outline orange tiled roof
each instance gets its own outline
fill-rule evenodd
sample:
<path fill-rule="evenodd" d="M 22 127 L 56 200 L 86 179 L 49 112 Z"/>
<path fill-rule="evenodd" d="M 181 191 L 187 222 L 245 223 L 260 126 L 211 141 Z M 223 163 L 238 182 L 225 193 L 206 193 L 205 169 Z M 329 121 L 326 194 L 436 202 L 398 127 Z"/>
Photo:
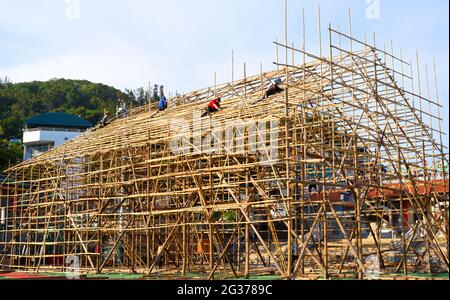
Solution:
<path fill-rule="evenodd" d="M 390 198 L 395 197 L 399 197 L 403 194 L 414 194 L 415 192 L 414 187 L 412 182 L 408 182 L 403 185 L 399 183 L 391 184 L 386 185 L 386 189 L 374 189 L 368 192 L 368 198 L 373 198 L 386 197 Z M 417 190 L 418 195 L 427 195 L 433 192 L 438 193 L 449 193 L 449 182 L 445 180 L 441 180 L 423 181 L 416 180 L 415 183 Z"/>
<path fill-rule="evenodd" d="M 409 183 L 405 183 L 406 187 L 406 192 L 403 185 L 399 183 L 385 185 L 385 188 L 379 189 L 371 189 L 368 193 L 367 198 L 370 199 L 385 197 L 390 198 L 397 198 L 401 196 L 403 191 L 403 195 L 414 194 L 414 188 L 412 182 L 407 182 Z M 449 182 L 445 180 L 434 180 L 425 182 L 417 180 L 415 182 L 419 195 L 425 195 L 429 194 L 433 192 L 440 193 L 449 193 Z M 328 194 L 328 199 L 332 202 L 341 202 L 341 193 L 346 191 L 342 190 L 343 191 L 330 191 Z M 321 192 L 311 194 L 310 201 L 319 201 L 323 199 L 323 194 Z"/>

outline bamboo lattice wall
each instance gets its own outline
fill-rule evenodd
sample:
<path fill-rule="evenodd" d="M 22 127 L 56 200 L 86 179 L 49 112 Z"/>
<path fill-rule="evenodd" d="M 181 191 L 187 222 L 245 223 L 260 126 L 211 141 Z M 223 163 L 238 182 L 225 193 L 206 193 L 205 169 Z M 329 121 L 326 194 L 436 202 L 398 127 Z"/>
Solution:
<path fill-rule="evenodd" d="M 436 175 L 431 163 L 448 164 L 443 143 L 439 100 L 426 75 L 427 93 L 422 93 L 420 71 L 409 62 L 389 51 L 379 49 L 330 27 L 329 32 L 329 55 L 317 55 L 276 42 L 278 46 L 293 54 L 285 63 L 276 62 L 277 70 L 197 91 L 171 99 L 169 109 L 157 115 L 155 106 L 145 106 L 133 110 L 128 117 L 115 120 L 105 127 L 92 130 L 57 148 L 9 169 L 2 198 L 6 213 L 0 232 L 0 265 L 6 268 L 39 272 L 46 270 L 67 271 L 67 258 L 78 256 L 84 272 L 132 271 L 150 274 L 158 271 L 187 273 L 196 272 L 208 274 L 210 279 L 220 275 L 241 276 L 273 272 L 283 277 L 366 277 L 373 258 L 377 261 L 383 273 L 426 271 L 436 267 L 448 271 L 448 175 L 444 167 Z M 264 100 L 258 100 L 274 77 L 283 77 L 287 91 Z M 204 118 L 198 118 L 208 100 L 222 95 L 224 110 Z M 181 120 L 202 131 L 178 131 L 175 120 Z M 199 141 L 218 147 L 213 151 L 203 149 Z M 174 150 L 174 142 L 184 145 L 181 153 Z M 395 236 L 388 241 L 382 236 L 389 231 Z"/>

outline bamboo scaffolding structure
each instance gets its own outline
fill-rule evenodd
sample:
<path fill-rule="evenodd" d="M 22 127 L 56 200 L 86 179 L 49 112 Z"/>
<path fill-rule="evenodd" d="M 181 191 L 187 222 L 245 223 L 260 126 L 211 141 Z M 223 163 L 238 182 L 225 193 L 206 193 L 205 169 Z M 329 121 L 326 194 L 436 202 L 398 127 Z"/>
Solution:
<path fill-rule="evenodd" d="M 361 41 L 353 36 L 349 12 L 349 34 L 328 25 L 329 54 L 325 54 L 318 10 L 318 28 L 319 54 L 314 54 L 307 51 L 304 11 L 301 50 L 288 42 L 287 1 L 285 7 L 285 43 L 276 42 L 276 69 L 256 75 L 248 77 L 245 64 L 243 78 L 235 80 L 235 57 L 232 51 L 231 83 L 218 84 L 216 71 L 213 86 L 170 98 L 170 108 L 154 116 L 155 103 L 132 109 L 127 117 L 114 120 L 104 128 L 95 128 L 57 148 L 8 169 L 6 180 L 1 184 L 3 217 L 0 229 L 0 267 L 6 269 L 39 272 L 48 270 L 66 272 L 69 268 L 65 261 L 71 257 L 79 257 L 81 271 L 88 273 L 124 271 L 148 274 L 161 273 L 178 274 L 201 273 L 212 279 L 272 273 L 288 279 L 305 278 L 370 278 L 374 257 L 381 274 L 400 273 L 406 277 L 415 272 L 448 272 L 448 202 L 448 150 L 443 143 L 442 119 L 435 63 L 434 70 L 435 95 L 432 94 L 426 66 L 426 96 L 422 92 L 418 57 L 416 67 L 417 77 L 413 76 L 413 65 L 404 61 L 402 51 L 397 58 L 391 41 L 391 50 L 377 48 L 375 42 Z M 208 100 L 218 96 L 223 98 L 223 110 L 201 119 L 200 114 Z M 284 93 L 260 99 L 274 77 L 281 77 L 286 87 Z M 285 50 L 285 62 L 279 60 L 280 48 Z M 431 167 L 432 163 L 441 165 L 435 174 Z"/>

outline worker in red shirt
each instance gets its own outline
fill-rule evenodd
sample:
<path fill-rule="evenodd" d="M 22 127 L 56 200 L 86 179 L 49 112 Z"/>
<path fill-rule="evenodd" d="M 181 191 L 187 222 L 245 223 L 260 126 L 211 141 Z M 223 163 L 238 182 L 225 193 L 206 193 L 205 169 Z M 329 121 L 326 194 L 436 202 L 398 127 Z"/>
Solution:
<path fill-rule="evenodd" d="M 218 97 L 218 98 L 211 100 L 208 105 L 205 112 L 202 116 L 203 117 L 209 116 L 211 114 L 217 111 L 221 111 L 221 97 Z"/>

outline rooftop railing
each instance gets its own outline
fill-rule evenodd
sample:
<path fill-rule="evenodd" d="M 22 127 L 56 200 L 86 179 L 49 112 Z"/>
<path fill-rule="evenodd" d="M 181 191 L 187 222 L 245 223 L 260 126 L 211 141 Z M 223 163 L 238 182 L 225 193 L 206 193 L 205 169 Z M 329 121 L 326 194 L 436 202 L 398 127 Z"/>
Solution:
<path fill-rule="evenodd" d="M 60 132 L 79 132 L 81 133 L 86 131 L 86 129 L 70 128 L 59 128 L 43 127 L 39 127 L 37 128 L 28 128 L 23 132 L 32 132 L 41 131 Z"/>

